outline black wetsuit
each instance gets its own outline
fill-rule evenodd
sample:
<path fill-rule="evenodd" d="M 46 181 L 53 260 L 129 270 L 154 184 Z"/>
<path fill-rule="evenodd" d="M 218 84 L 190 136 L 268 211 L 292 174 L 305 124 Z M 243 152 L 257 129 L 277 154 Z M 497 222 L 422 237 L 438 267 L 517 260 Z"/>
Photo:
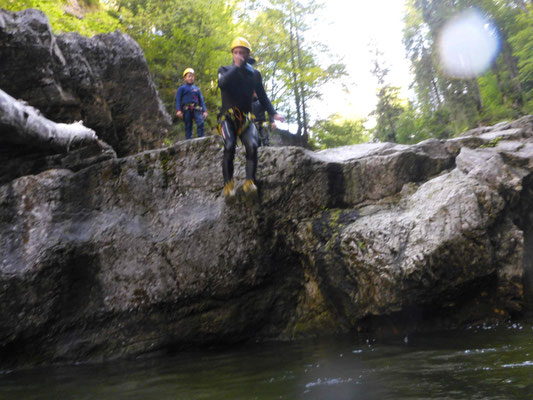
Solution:
<path fill-rule="evenodd" d="M 266 94 L 262 81 L 261 73 L 245 62 L 240 68 L 234 65 L 220 67 L 218 71 L 218 84 L 221 89 L 222 100 L 220 129 L 224 144 L 223 169 L 224 183 L 230 182 L 233 177 L 234 159 L 237 138 L 239 134 L 246 151 L 246 178 L 255 180 L 255 175 L 257 167 L 257 158 L 258 138 L 257 129 L 248 116 L 252 111 L 252 98 L 255 91 L 263 107 L 271 115 L 277 114 Z"/>

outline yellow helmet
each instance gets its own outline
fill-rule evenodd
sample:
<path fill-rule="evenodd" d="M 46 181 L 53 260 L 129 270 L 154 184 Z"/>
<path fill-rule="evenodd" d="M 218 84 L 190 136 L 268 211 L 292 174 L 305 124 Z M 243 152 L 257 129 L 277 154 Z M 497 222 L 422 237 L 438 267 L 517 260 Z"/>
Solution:
<path fill-rule="evenodd" d="M 238 37 L 234 39 L 231 44 L 231 50 L 232 52 L 234 48 L 239 47 L 243 47 L 249 50 L 250 53 L 252 50 L 250 43 L 244 38 L 242 37 Z"/>
<path fill-rule="evenodd" d="M 183 77 L 185 77 L 187 73 L 190 73 L 195 74 L 194 70 L 193 69 L 189 67 L 190 68 L 186 68 L 183 73 Z"/>

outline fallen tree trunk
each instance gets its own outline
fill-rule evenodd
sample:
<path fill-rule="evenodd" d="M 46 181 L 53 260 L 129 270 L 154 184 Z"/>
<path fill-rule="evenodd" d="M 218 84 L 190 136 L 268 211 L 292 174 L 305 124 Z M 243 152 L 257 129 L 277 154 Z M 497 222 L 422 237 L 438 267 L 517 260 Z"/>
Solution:
<path fill-rule="evenodd" d="M 15 146 L 21 146 L 33 148 L 39 148 L 45 151 L 49 151 L 61 153 L 66 153 L 71 149 L 80 147 L 98 142 L 98 139 L 94 131 L 84 126 L 81 121 L 72 124 L 56 123 L 45 118 L 34 108 L 23 103 L 15 99 L 0 89 L 0 145 L 5 149 Z"/>

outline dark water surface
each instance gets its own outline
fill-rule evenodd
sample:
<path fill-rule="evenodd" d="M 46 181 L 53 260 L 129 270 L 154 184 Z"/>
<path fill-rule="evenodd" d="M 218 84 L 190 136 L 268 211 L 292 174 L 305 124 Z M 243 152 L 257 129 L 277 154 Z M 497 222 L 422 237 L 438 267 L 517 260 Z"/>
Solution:
<path fill-rule="evenodd" d="M 232 350 L 182 354 L 156 359 L 35 369 L 15 372 L 0 371 L 0 399 L 78 400 L 85 399 L 111 400 L 242 399 L 431 399 L 533 399 L 533 318 L 495 328 L 483 327 L 468 330 L 409 336 L 383 342 L 358 343 L 347 339 L 298 343 L 272 343 L 242 347 Z"/>

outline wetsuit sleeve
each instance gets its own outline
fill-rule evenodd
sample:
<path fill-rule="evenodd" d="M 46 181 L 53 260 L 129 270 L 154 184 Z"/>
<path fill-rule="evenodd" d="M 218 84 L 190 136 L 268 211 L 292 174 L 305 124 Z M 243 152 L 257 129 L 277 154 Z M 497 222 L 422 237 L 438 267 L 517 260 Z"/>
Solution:
<path fill-rule="evenodd" d="M 177 91 L 176 98 L 176 110 L 180 110 L 181 108 L 181 104 L 183 92 L 183 88 L 184 87 L 180 86 Z"/>
<path fill-rule="evenodd" d="M 231 82 L 234 80 L 237 75 L 239 66 L 238 68 L 236 65 L 232 65 L 227 71 L 224 67 L 219 68 L 218 75 L 218 85 L 221 89 L 225 89 L 231 86 Z"/>
<path fill-rule="evenodd" d="M 255 90 L 258 98 L 260 102 L 264 109 L 268 112 L 269 116 L 273 116 L 276 112 L 271 103 L 267 95 L 262 82 L 262 77 L 259 71 L 255 70 Z"/>

